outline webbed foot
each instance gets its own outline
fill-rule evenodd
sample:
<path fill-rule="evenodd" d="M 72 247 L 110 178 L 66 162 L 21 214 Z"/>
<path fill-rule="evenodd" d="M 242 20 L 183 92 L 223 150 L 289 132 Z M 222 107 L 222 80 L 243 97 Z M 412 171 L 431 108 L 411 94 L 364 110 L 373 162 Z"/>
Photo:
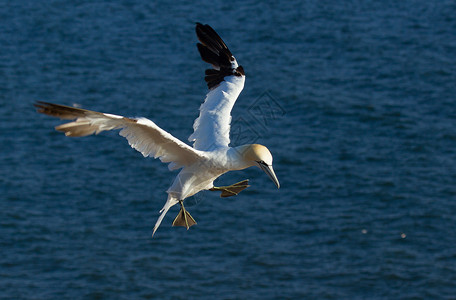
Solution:
<path fill-rule="evenodd" d="M 174 220 L 172 224 L 172 226 L 182 226 L 187 228 L 187 230 L 192 226 L 198 223 L 196 223 L 196 222 L 190 214 L 185 208 L 183 204 L 183 201 L 179 201 L 181 208 L 178 214 Z"/>
<path fill-rule="evenodd" d="M 215 187 L 214 187 L 208 190 L 213 191 L 221 191 L 221 197 L 228 197 L 237 195 L 243 190 L 250 186 L 248 184 L 249 180 L 247 179 L 229 186 Z"/>

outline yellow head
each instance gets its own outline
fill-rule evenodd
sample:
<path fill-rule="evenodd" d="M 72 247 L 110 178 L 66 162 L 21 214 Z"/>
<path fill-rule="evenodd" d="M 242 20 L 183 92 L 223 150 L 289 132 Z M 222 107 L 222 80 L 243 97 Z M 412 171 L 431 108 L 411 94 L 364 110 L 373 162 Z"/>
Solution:
<path fill-rule="evenodd" d="M 242 155 L 244 159 L 248 163 L 253 166 L 255 165 L 262 169 L 271 179 L 276 185 L 278 189 L 280 186 L 279 182 L 274 172 L 272 165 L 273 158 L 269 150 L 265 146 L 258 144 L 251 144 L 243 147 L 242 151 Z"/>

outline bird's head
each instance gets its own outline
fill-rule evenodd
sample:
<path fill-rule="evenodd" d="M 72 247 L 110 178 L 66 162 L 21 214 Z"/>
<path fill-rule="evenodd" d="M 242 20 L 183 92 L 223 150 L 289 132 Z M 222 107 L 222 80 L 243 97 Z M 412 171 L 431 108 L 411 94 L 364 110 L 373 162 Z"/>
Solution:
<path fill-rule="evenodd" d="M 277 186 L 277 188 L 280 188 L 280 184 L 274 172 L 272 165 L 273 158 L 269 150 L 265 146 L 258 144 L 251 144 L 243 147 L 242 151 L 242 155 L 245 161 L 249 163 L 252 166 L 257 166 L 265 172 Z"/>

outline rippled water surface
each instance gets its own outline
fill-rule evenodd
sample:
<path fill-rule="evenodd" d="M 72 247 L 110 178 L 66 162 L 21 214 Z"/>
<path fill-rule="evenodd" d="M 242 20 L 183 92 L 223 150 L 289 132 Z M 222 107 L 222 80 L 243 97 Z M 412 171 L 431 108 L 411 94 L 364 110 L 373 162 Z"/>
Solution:
<path fill-rule="evenodd" d="M 0 250 L 0 299 L 453 299 L 456 294 L 456 98 L 456 4 L 452 1 L 289 1 L 284 3 L 256 1 L 188 1 L 172 5 L 164 1 L 4 1 L 0 3 Z M 261 170 L 250 169 L 225 175 L 215 183 L 225 185 L 250 177 L 252 186 L 237 197 L 220 199 L 214 192 L 203 192 L 187 200 L 187 207 L 199 224 L 188 230 L 170 227 L 178 208 L 172 208 L 153 240 L 150 235 L 174 174 L 157 160 L 145 159 L 114 132 L 74 140 L 52 130 L 60 121 L 36 113 L 32 103 L 42 100 L 131 116 L 146 116 L 177 137 L 186 141 L 207 89 L 202 76 L 207 65 L 200 60 L 195 45 L 194 22 L 210 23 L 223 37 L 247 73 L 246 86 L 233 111 L 232 144 L 255 142 L 267 145 L 274 156 L 275 169 L 282 186 L 279 191 Z"/>

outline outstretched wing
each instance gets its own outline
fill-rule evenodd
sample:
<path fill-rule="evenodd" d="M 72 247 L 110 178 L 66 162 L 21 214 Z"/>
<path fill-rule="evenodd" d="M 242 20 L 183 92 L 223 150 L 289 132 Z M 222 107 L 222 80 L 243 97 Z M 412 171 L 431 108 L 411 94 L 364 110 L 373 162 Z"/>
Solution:
<path fill-rule="evenodd" d="M 170 163 L 169 168 L 171 170 L 177 169 L 192 164 L 202 157 L 202 153 L 186 144 L 159 127 L 149 119 L 143 118 L 128 118 L 121 116 L 98 112 L 45 102 L 38 102 L 34 105 L 38 108 L 38 112 L 63 119 L 76 120 L 55 127 L 56 130 L 64 132 L 66 136 L 75 137 L 81 137 L 99 133 L 108 130 L 121 129 L 119 134 L 127 139 L 131 147 L 142 153 L 144 157 L 151 156 L 155 158 L 159 158 L 163 163 Z"/>
<path fill-rule="evenodd" d="M 239 66 L 235 58 L 217 33 L 208 25 L 203 25 L 197 22 L 196 27 L 196 33 L 200 42 L 197 46 L 202 59 L 206 62 L 211 64 L 214 69 L 207 69 L 205 73 L 205 80 L 207 83 L 209 91 L 204 102 L 200 108 L 200 114 L 193 124 L 194 132 L 189 138 L 189 141 L 194 142 L 193 146 L 195 149 L 208 151 L 221 147 L 227 147 L 230 142 L 229 134 L 230 130 L 231 112 L 235 102 L 244 87 L 245 75 L 243 68 Z"/>

